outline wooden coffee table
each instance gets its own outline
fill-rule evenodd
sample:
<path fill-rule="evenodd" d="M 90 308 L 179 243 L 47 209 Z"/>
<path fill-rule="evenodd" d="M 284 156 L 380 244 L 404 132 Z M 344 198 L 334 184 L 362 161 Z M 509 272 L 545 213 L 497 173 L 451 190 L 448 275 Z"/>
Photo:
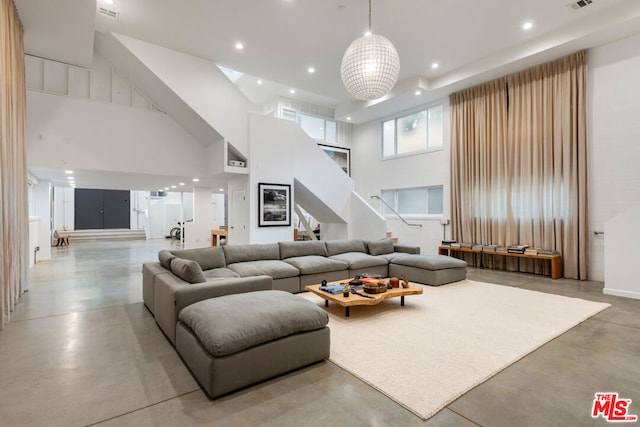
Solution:
<path fill-rule="evenodd" d="M 371 294 L 365 292 L 362 289 L 357 292 L 372 298 L 368 298 L 351 293 L 345 298 L 342 293 L 332 294 L 323 291 L 318 288 L 323 285 L 318 284 L 305 286 L 305 290 L 313 293 L 319 296 L 325 300 L 325 307 L 329 307 L 329 301 L 333 302 L 345 308 L 345 316 L 350 317 L 350 306 L 371 305 L 376 305 L 387 299 L 397 297 L 401 297 L 401 306 L 404 306 L 404 296 L 409 295 L 416 295 L 424 293 L 422 287 L 414 283 L 409 282 L 409 288 L 392 288 L 383 293 Z M 327 283 L 327 285 L 333 285 L 348 282 L 348 281 L 338 281 Z"/>

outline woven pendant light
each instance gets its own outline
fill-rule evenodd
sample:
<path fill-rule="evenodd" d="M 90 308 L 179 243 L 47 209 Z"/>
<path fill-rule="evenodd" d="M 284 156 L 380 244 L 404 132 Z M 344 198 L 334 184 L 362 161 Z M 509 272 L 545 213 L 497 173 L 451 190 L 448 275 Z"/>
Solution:
<path fill-rule="evenodd" d="M 341 65 L 341 75 L 344 86 L 352 95 L 361 100 L 374 100 L 386 95 L 394 86 L 398 77 L 400 64 L 398 54 L 393 44 L 385 37 L 371 33 L 371 0 L 369 0 L 369 32 L 355 40 L 348 48 L 343 57 Z"/>

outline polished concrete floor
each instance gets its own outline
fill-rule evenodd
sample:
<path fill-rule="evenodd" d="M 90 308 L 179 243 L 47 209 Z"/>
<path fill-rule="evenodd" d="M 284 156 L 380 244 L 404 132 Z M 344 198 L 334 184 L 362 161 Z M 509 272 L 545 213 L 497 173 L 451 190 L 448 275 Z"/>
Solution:
<path fill-rule="evenodd" d="M 80 243 L 53 249 L 52 261 L 39 263 L 31 270 L 29 290 L 12 314 L 12 321 L 0 334 L 0 426 L 73 426 L 90 425 L 161 426 L 211 425 L 222 426 L 412 426 L 574 426 L 607 425 L 603 418 L 591 419 L 594 393 L 610 391 L 632 400 L 629 413 L 640 415 L 640 301 L 602 295 L 602 283 L 551 279 L 540 276 L 469 268 L 467 278 L 608 303 L 612 306 L 545 345 L 462 396 L 425 422 L 371 387 L 327 361 L 211 401 L 203 393 L 141 302 L 141 264 L 156 259 L 158 250 L 177 244 L 165 239 L 144 241 Z"/>

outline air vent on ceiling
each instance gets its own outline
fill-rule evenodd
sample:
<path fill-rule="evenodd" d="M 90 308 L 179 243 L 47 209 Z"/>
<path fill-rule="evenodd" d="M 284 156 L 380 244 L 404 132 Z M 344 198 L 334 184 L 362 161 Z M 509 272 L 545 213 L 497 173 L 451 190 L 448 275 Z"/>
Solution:
<path fill-rule="evenodd" d="M 116 20 L 117 20 L 118 16 L 118 12 L 117 12 L 113 10 L 102 7 L 99 8 L 99 13 L 111 19 Z"/>
<path fill-rule="evenodd" d="M 577 2 L 573 2 L 567 5 L 570 7 L 575 10 L 577 10 L 587 6 L 593 3 L 593 0 L 578 0 Z"/>

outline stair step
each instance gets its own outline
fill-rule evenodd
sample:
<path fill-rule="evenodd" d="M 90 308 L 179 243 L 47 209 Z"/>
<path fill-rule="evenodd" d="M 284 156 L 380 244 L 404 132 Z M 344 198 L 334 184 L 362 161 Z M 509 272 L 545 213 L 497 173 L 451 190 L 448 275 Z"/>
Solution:
<path fill-rule="evenodd" d="M 64 233 L 68 234 L 70 242 L 86 242 L 102 240 L 146 240 L 146 234 L 144 230 L 118 229 L 108 229 L 106 230 L 85 230 L 65 231 Z"/>

